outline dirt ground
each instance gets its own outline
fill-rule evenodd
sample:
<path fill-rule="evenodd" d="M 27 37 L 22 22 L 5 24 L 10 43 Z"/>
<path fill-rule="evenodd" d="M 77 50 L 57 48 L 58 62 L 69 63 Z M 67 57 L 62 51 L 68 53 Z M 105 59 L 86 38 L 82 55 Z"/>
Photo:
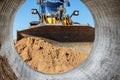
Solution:
<path fill-rule="evenodd" d="M 89 53 L 84 53 L 84 54 L 73 50 L 71 49 L 61 47 L 57 47 L 51 44 L 40 38 L 34 37 L 27 37 L 29 38 L 24 38 L 20 40 L 15 42 L 15 45 L 16 49 L 25 62 L 34 69 L 41 72 L 50 74 L 54 74 L 66 72 L 70 70 L 71 70 L 79 65 L 86 59 Z"/>

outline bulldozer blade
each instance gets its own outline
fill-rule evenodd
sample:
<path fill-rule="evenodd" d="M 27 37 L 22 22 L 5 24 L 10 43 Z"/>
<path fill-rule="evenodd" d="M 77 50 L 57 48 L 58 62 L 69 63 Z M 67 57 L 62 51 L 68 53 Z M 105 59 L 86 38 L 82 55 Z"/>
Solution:
<path fill-rule="evenodd" d="M 83 48 L 90 47 L 89 49 L 90 51 L 91 46 L 90 48 L 91 45 L 92 47 L 92 42 L 94 41 L 94 37 L 95 29 L 89 26 L 64 26 L 60 25 L 62 26 L 58 25 L 44 25 L 46 26 L 42 26 L 26 29 L 27 30 L 17 31 L 17 41 L 23 38 L 28 37 L 39 37 L 50 43 L 55 46 L 60 47 L 64 47 L 72 49 L 79 51 L 80 51 L 80 45 L 82 46 L 81 48 Z"/>

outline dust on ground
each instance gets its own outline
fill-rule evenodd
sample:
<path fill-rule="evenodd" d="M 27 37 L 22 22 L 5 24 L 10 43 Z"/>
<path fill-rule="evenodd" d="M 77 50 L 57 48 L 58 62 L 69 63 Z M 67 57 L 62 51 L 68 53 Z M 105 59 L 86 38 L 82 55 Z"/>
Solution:
<path fill-rule="evenodd" d="M 66 72 L 70 70 L 71 70 L 79 65 L 87 58 L 88 54 L 89 53 L 80 53 L 76 51 L 69 49 L 61 47 L 56 47 L 42 39 L 37 37 L 27 37 L 29 38 L 24 38 L 20 40 L 15 42 L 15 45 L 16 49 L 25 62 L 34 69 L 41 72 L 51 74 L 61 73 Z"/>

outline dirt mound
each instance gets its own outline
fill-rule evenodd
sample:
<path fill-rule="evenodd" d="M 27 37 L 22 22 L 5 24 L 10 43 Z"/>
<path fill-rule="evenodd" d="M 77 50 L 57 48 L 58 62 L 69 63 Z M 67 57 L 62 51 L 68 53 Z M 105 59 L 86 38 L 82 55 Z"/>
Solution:
<path fill-rule="evenodd" d="M 52 74 L 61 73 L 68 71 L 76 67 L 82 62 L 85 60 L 88 54 L 84 54 L 74 51 L 70 49 L 60 47 L 56 47 L 49 43 L 39 38 L 35 37 L 27 37 L 29 38 L 24 38 L 20 40 L 15 42 L 15 46 L 18 52 L 25 62 L 34 69 L 41 72 L 46 73 Z"/>

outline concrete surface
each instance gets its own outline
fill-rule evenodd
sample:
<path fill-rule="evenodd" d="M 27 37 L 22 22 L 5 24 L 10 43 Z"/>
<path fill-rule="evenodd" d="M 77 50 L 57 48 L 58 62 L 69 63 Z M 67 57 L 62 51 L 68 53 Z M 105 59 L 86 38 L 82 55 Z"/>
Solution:
<path fill-rule="evenodd" d="M 18 8 L 24 1 L 25 0 L 0 0 L 0 45 L 1 43 L 0 50 L 0 56 L 7 58 L 8 64 L 9 62 L 10 67 L 14 72 L 18 79 L 19 80 L 120 80 L 120 0 L 82 0 L 88 7 L 90 10 L 94 18 L 95 22 L 96 31 L 95 32 L 95 38 L 94 47 L 93 47 L 90 55 L 86 61 L 81 65 L 75 69 L 66 73 L 62 74 L 51 75 L 47 74 L 40 73 L 35 71 L 28 66 L 23 61 L 18 55 L 14 47 L 12 35 L 12 27 L 15 14 Z"/>

